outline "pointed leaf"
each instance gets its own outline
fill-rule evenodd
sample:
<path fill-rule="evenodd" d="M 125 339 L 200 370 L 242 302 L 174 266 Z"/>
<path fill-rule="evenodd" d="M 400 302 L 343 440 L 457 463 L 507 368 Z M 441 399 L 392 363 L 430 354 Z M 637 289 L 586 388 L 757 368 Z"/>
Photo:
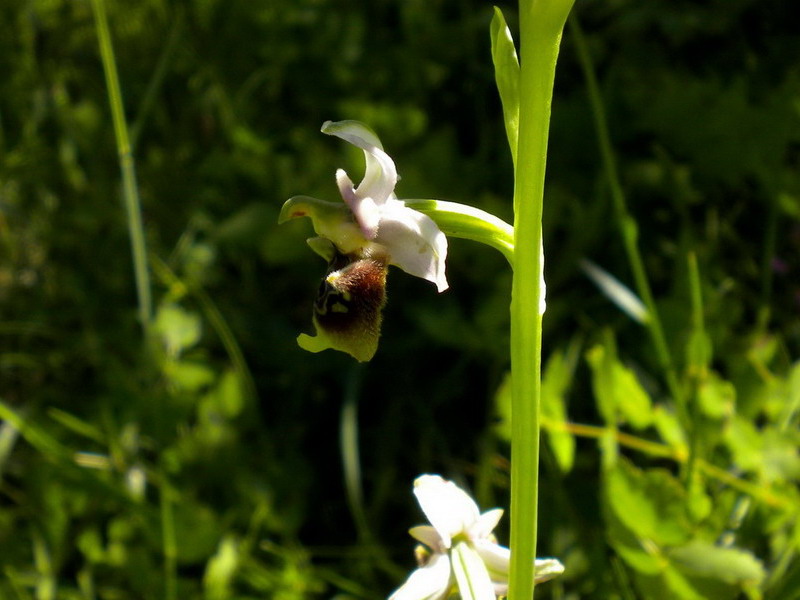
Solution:
<path fill-rule="evenodd" d="M 583 259 L 579 262 L 581 267 L 586 274 L 605 295 L 625 313 L 634 320 L 642 324 L 646 323 L 649 317 L 646 306 L 629 288 L 608 272 L 589 260 Z"/>
<path fill-rule="evenodd" d="M 510 31 L 500 9 L 496 6 L 490 28 L 493 61 L 495 72 L 495 78 L 503 109 L 505 127 L 513 162 L 516 165 L 517 145 L 519 122 L 519 112 L 520 94 L 519 89 L 520 69 L 516 51 Z"/>

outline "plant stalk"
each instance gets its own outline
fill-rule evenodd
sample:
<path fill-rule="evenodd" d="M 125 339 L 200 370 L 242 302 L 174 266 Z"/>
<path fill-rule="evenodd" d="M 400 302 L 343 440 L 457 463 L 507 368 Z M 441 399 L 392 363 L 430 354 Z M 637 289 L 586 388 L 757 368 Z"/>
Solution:
<path fill-rule="evenodd" d="M 152 319 L 152 299 L 145 238 L 133 156 L 125 117 L 122 97 L 105 6 L 104 0 L 92 0 L 100 52 L 104 70 L 117 147 L 122 180 L 122 192 L 127 215 L 127 220 L 132 253 L 138 303 L 139 321 L 146 335 L 149 330 Z"/>
<path fill-rule="evenodd" d="M 511 554 L 509 600 L 529 600 L 534 594 L 534 563 L 536 554 L 541 376 L 542 315 L 539 310 L 539 300 L 544 291 L 540 286 L 543 199 L 550 116 L 556 64 L 563 27 L 572 4 L 571 0 L 520 0 L 520 107 L 514 197 L 514 266 L 511 307 L 512 433 L 511 468 Z"/>

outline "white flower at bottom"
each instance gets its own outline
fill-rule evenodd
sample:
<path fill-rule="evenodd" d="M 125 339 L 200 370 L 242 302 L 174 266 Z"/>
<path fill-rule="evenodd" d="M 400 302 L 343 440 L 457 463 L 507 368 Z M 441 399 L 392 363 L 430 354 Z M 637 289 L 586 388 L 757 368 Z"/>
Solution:
<path fill-rule="evenodd" d="M 445 600 L 455 588 L 462 592 L 462 596 L 483 600 L 491 600 L 508 592 L 510 550 L 497 544 L 492 532 L 502 516 L 503 509 L 494 509 L 481 514 L 475 501 L 459 487 L 437 475 L 422 475 L 414 481 L 414 492 L 422 509 L 431 525 L 414 527 L 408 532 L 430 550 L 417 550 L 419 566 L 388 600 Z M 535 570 L 535 582 L 540 583 L 563 573 L 564 567 L 556 558 L 536 559 Z"/>

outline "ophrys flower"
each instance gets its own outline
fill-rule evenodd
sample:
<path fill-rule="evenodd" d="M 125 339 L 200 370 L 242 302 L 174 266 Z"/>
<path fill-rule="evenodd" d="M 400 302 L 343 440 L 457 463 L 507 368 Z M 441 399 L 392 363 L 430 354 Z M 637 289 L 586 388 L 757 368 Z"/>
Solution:
<path fill-rule="evenodd" d="M 329 348 L 345 351 L 361 361 L 370 360 L 376 351 L 380 325 L 380 310 L 385 300 L 385 275 L 387 265 L 395 265 L 410 274 L 434 282 L 439 292 L 446 290 L 445 262 L 447 251 L 447 238 L 430 217 L 407 206 L 394 193 L 398 178 L 394 161 L 384 152 L 381 142 L 372 130 L 357 121 L 328 122 L 322 126 L 322 132 L 343 139 L 362 149 L 366 160 L 365 174 L 359 185 L 355 186 L 345 171 L 339 168 L 336 172 L 336 182 L 344 202 L 331 202 L 305 196 L 294 196 L 283 205 L 279 222 L 302 216 L 310 217 L 318 237 L 308 241 L 312 248 L 331 264 L 320 292 L 327 294 L 316 299 L 314 324 L 318 335 L 314 337 L 302 334 L 297 342 L 308 351 L 316 352 Z M 362 292 L 368 295 L 364 302 L 359 299 Z M 339 299 L 327 307 L 330 297 Z"/>
<path fill-rule="evenodd" d="M 419 565 L 402 586 L 391 595 L 389 600 L 444 600 L 457 588 L 463 596 L 482 600 L 493 600 L 498 596 L 507 595 L 510 560 L 510 549 L 497 544 L 492 532 L 502 516 L 503 509 L 494 509 L 481 514 L 475 501 L 459 487 L 437 475 L 422 475 L 414 481 L 414 494 L 431 525 L 417 526 L 409 530 L 410 534 L 427 548 L 418 547 L 416 553 Z M 563 573 L 564 567 L 556 558 L 536 559 L 535 577 L 537 584 Z"/>

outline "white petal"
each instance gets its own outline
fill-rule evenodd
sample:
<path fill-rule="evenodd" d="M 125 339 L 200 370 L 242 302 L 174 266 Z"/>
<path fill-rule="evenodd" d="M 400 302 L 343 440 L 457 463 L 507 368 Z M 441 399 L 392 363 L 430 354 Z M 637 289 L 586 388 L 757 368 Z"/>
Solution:
<path fill-rule="evenodd" d="M 416 526 L 409 529 L 409 534 L 415 539 L 429 547 L 429 548 L 435 552 L 442 552 L 446 550 L 446 548 L 441 537 L 435 527 L 422 525 L 423 526 Z"/>
<path fill-rule="evenodd" d="M 322 124 L 321 130 L 323 133 L 336 136 L 346 141 L 363 149 L 367 145 L 371 145 L 383 149 L 383 147 L 377 135 L 371 129 L 361 122 L 353 120 L 346 120 L 334 122 L 329 120 Z"/>
<path fill-rule="evenodd" d="M 562 563 L 558 559 L 552 558 L 547 558 L 543 559 L 535 559 L 535 582 L 540 583 L 551 579 L 563 573 L 565 569 Z"/>
<path fill-rule="evenodd" d="M 508 582 L 510 563 L 510 549 L 487 540 L 479 540 L 474 543 L 475 549 L 483 561 L 493 581 L 498 582 Z"/>
<path fill-rule="evenodd" d="M 322 125 L 322 132 L 327 134 L 336 136 L 362 149 L 365 153 L 366 169 L 364 178 L 355 191 L 362 198 L 371 197 L 376 204 L 381 205 L 391 196 L 398 179 L 396 170 L 393 160 L 384 152 L 380 141 L 376 134 L 365 125 L 356 121 L 344 121 L 334 122 L 328 121 Z"/>
<path fill-rule="evenodd" d="M 404 205 L 402 201 L 391 199 L 383 207 L 380 225 L 375 241 L 386 247 L 390 256 L 390 263 L 399 267 L 408 273 L 435 283 L 440 293 L 449 287 L 446 279 L 445 266 L 447 251 L 447 238 L 431 218 Z"/>
<path fill-rule="evenodd" d="M 365 238 L 371 240 L 376 237 L 380 220 L 381 214 L 379 209 L 372 198 L 359 196 L 353 186 L 352 182 L 344 170 L 338 169 L 336 172 L 336 180 L 342 197 L 352 212 Z"/>
<path fill-rule="evenodd" d="M 462 600 L 495 600 L 495 589 L 485 565 L 478 553 L 466 541 L 460 541 L 453 549 L 451 559 L 453 573 L 457 583 Z"/>
<path fill-rule="evenodd" d="M 437 475 L 422 475 L 414 481 L 414 492 L 423 511 L 431 524 L 439 534 L 445 547 L 450 547 L 451 537 L 461 533 L 466 533 L 479 517 L 479 509 L 471 497 L 453 483 L 445 480 Z"/>
<path fill-rule="evenodd" d="M 485 539 L 474 544 L 476 551 L 483 561 L 495 586 L 495 590 L 498 595 L 507 595 L 511 553 L 509 548 L 495 544 Z M 535 583 L 541 583 L 553 578 L 565 571 L 563 565 L 555 558 L 535 559 Z"/>
<path fill-rule="evenodd" d="M 366 162 L 366 168 L 364 178 L 355 191 L 360 196 L 373 198 L 376 204 L 380 205 L 390 198 L 394 191 L 398 178 L 395 165 L 392 159 L 383 151 L 374 146 L 364 149 Z"/>
<path fill-rule="evenodd" d="M 504 513 L 503 509 L 498 508 L 485 512 L 481 515 L 470 533 L 473 540 L 487 538 L 498 524 Z"/>
<path fill-rule="evenodd" d="M 416 569 L 411 574 L 402 586 L 392 593 L 388 600 L 439 600 L 447 598 L 451 582 L 451 569 L 449 557 L 445 554 L 434 554 L 426 566 Z"/>

